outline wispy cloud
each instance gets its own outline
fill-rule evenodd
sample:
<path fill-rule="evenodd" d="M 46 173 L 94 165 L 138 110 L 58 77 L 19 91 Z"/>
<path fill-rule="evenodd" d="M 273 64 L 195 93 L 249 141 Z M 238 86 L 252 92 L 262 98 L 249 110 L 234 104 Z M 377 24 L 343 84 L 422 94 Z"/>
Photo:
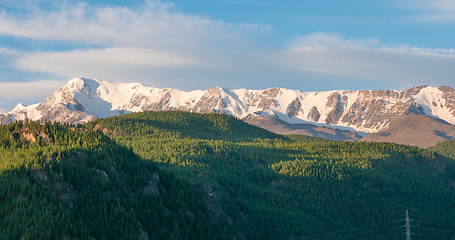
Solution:
<path fill-rule="evenodd" d="M 3 56 L 12 56 L 16 55 L 21 54 L 21 51 L 19 51 L 12 49 L 0 47 L 0 54 Z"/>
<path fill-rule="evenodd" d="M 0 94 L 1 98 L 8 99 L 13 99 L 17 100 L 26 99 L 41 99 L 47 96 L 59 88 L 63 86 L 65 82 L 61 81 L 37 80 L 39 81 L 27 82 L 0 82 Z"/>
<path fill-rule="evenodd" d="M 108 79 L 115 78 L 121 71 L 144 68 L 160 68 L 187 67 L 201 65 L 208 65 L 211 63 L 203 63 L 195 58 L 182 56 L 182 55 L 145 48 L 125 48 L 115 47 L 115 48 L 81 50 L 59 52 L 49 52 L 30 54 L 25 55 L 17 60 L 17 66 L 22 69 L 32 71 L 48 72 L 67 77 L 80 76 L 78 75 L 89 76 L 96 76 Z"/>
<path fill-rule="evenodd" d="M 386 88 L 408 87 L 418 84 L 453 85 L 455 54 L 454 49 L 433 49 L 403 45 L 397 46 L 384 44 L 378 39 L 349 39 L 339 34 L 327 33 L 318 33 L 300 36 L 281 47 L 270 47 L 260 38 L 274 33 L 272 28 L 258 24 L 231 23 L 211 18 L 179 12 L 171 5 L 150 1 L 140 7 L 109 7 L 79 3 L 49 1 L 53 7 L 42 8 L 32 2 L 24 6 L 20 14 L 0 12 L 0 34 L 33 40 L 58 42 L 72 45 L 71 50 L 52 50 L 25 52 L 19 49 L 0 48 L 0 60 L 4 66 L 9 65 L 19 71 L 47 73 L 63 81 L 71 77 L 84 76 L 95 77 L 111 81 L 137 81 L 160 87 L 171 87 L 187 89 L 206 88 L 215 86 L 259 88 L 270 87 L 283 87 L 300 89 L 355 88 L 381 87 Z M 0 83 L 0 98 L 17 100 L 43 98 L 63 83 L 59 81 L 43 81 L 41 76 L 36 82 L 16 83 L 11 81 Z M 413 8 L 424 9 L 415 3 L 423 4 L 426 2 L 414 0 Z M 445 7 L 433 4 L 434 11 L 444 11 Z"/>
<path fill-rule="evenodd" d="M 403 8 L 410 10 L 414 12 L 412 18 L 413 19 L 418 21 L 438 23 L 455 23 L 455 1 L 451 0 L 404 0 L 402 1 L 395 1 L 394 3 Z"/>
<path fill-rule="evenodd" d="M 305 71 L 315 71 L 328 74 L 350 77 L 360 79 L 380 80 L 391 83 L 401 82 L 403 86 L 407 86 L 415 84 L 448 84 L 452 81 L 455 71 L 451 66 L 455 65 L 455 49 L 432 49 L 407 46 L 389 46 L 381 44 L 379 40 L 372 39 L 356 40 L 346 39 L 337 34 L 317 33 L 297 38 L 290 47 L 287 53 L 288 58 L 296 66 Z"/>
<path fill-rule="evenodd" d="M 84 3 L 77 4 L 66 2 L 59 4 L 54 4 L 52 10 L 46 10 L 36 7 L 29 7 L 26 14 L 14 15 L 3 11 L 0 15 L 0 35 L 7 35 L 31 39 L 59 41 L 65 43 L 76 43 L 82 45 L 80 49 L 68 51 L 54 51 L 23 53 L 15 58 L 16 66 L 19 70 L 46 72 L 64 77 L 73 76 L 94 76 L 114 81 L 130 81 L 122 77 L 132 77 L 136 81 L 144 81 L 151 78 L 150 73 L 162 76 L 164 72 L 193 68 L 191 71 L 205 71 L 209 68 L 229 68 L 231 60 L 228 56 L 250 51 L 256 47 L 251 43 L 257 35 L 271 30 L 270 27 L 258 24 L 246 23 L 234 24 L 201 16 L 186 14 L 176 11 L 173 6 L 155 1 L 147 1 L 144 6 L 135 8 L 94 6 Z M 161 81 L 167 82 L 168 78 Z"/>
<path fill-rule="evenodd" d="M 174 10 L 172 5 L 162 3 L 155 1 L 147 1 L 143 7 L 138 8 L 93 6 L 86 3 L 73 4 L 65 1 L 61 4 L 57 4 L 50 10 L 30 8 L 26 15 L 13 15 L 3 11 L 0 15 L 0 34 L 4 34 L 36 39 L 56 40 L 92 44 L 98 44 L 102 46 L 121 46 L 148 47 L 172 49 L 205 49 L 208 42 L 224 40 L 227 44 L 232 40 L 244 41 L 244 33 L 252 31 L 267 31 L 269 27 L 256 24 L 230 24 L 220 20 L 216 20 L 201 16 L 181 13 Z"/>
<path fill-rule="evenodd" d="M 31 82 L 0 82 L 0 112 L 4 112 L 9 110 L 18 103 L 29 104 L 35 103 L 40 101 L 44 99 L 52 93 L 64 85 L 65 81 L 39 80 Z"/>

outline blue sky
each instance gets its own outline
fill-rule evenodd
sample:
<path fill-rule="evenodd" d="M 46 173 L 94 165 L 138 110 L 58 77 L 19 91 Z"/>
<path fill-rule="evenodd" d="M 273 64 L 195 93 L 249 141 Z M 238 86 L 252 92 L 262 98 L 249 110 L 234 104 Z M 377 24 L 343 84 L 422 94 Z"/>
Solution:
<path fill-rule="evenodd" d="M 72 77 L 91 77 L 120 82 L 138 82 L 157 87 L 170 87 L 188 90 L 220 86 L 230 88 L 255 88 L 280 87 L 304 90 L 407 88 L 418 85 L 444 85 L 455 86 L 455 45 L 455 0 L 346 0 L 342 1 L 324 0 L 191 0 L 152 0 L 148 1 L 130 0 L 61 1 L 39 0 L 0 0 L 0 111 L 8 110 L 19 102 L 30 104 L 41 100 L 61 86 Z"/>

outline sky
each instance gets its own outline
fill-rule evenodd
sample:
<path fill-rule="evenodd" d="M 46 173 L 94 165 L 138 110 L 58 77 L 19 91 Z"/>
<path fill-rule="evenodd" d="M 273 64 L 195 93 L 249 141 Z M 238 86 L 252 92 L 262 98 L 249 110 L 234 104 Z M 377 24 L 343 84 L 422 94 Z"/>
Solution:
<path fill-rule="evenodd" d="M 9 110 L 18 103 L 29 104 L 39 102 L 74 77 L 89 77 L 115 82 L 138 82 L 155 87 L 168 87 L 186 90 L 203 89 L 214 87 L 260 89 L 274 87 L 290 88 L 305 91 L 343 89 L 402 89 L 420 85 L 448 86 L 455 87 L 455 0 L 449 0 L 279 0 L 94 0 L 88 1 L 52 0 L 0 0 L 0 112 Z"/>

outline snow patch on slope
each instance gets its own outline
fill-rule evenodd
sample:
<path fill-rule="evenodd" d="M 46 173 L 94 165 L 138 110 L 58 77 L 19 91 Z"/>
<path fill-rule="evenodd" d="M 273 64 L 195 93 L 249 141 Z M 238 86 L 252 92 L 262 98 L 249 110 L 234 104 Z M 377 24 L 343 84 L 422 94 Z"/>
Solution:
<path fill-rule="evenodd" d="M 452 124 L 455 124 L 455 116 L 453 116 L 450 110 L 446 105 L 446 101 L 443 97 L 443 92 L 437 88 L 428 86 L 420 90 L 420 91 L 414 98 L 415 102 L 420 105 L 423 109 L 426 115 L 431 116 L 442 119 Z"/>
<path fill-rule="evenodd" d="M 444 92 L 434 87 L 422 87 L 405 90 L 387 91 L 364 91 L 342 90 L 314 92 L 305 92 L 280 88 L 273 88 L 262 90 L 234 89 L 213 88 L 208 90 L 184 91 L 176 89 L 164 88 L 163 89 L 146 86 L 139 83 L 114 83 L 95 79 L 83 78 L 74 78 L 44 101 L 42 103 L 28 106 L 19 105 L 6 114 L 10 118 L 17 120 L 29 119 L 34 120 L 44 119 L 49 120 L 77 122 L 87 121 L 96 118 L 103 118 L 133 112 L 148 110 L 162 111 L 167 110 L 197 111 L 208 112 L 220 112 L 240 118 L 244 118 L 251 114 L 275 116 L 288 123 L 304 123 L 367 132 L 375 132 L 388 125 L 391 119 L 398 114 L 403 114 L 413 103 L 421 107 L 426 115 L 437 117 L 455 125 L 455 117 L 451 112 L 455 107 L 449 104 L 444 97 Z M 311 109 L 316 109 L 320 116 L 316 121 L 310 115 Z M 56 110 L 59 114 L 58 118 L 54 118 Z"/>
<path fill-rule="evenodd" d="M 42 117 L 42 113 L 38 110 L 35 108 L 39 105 L 38 104 L 28 105 L 30 106 L 25 106 L 19 103 L 8 113 L 12 115 L 14 120 L 23 120 L 27 119 L 34 120 L 32 121 L 38 120 Z"/>

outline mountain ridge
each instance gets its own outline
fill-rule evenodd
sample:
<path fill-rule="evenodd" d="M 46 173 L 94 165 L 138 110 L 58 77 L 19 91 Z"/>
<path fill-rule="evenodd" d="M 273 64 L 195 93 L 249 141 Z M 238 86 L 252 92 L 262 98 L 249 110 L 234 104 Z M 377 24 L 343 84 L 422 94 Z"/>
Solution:
<path fill-rule="evenodd" d="M 442 87 L 422 86 L 401 90 L 339 90 L 312 92 L 293 90 L 282 88 L 270 88 L 262 90 L 232 89 L 217 87 L 205 90 L 186 91 L 170 88 L 156 88 L 143 85 L 139 83 L 114 83 L 101 80 L 85 78 L 74 78 L 43 101 L 29 106 L 18 105 L 11 111 L 0 114 L 0 123 L 4 124 L 12 121 L 25 119 L 77 123 L 134 112 L 175 110 L 202 113 L 224 113 L 242 119 L 252 114 L 263 116 L 276 116 L 281 120 L 287 123 L 298 123 L 319 125 L 358 131 L 368 133 L 377 132 L 388 126 L 391 121 L 409 113 L 413 113 L 430 116 L 442 119 L 455 125 L 455 90 L 450 87 Z"/>

